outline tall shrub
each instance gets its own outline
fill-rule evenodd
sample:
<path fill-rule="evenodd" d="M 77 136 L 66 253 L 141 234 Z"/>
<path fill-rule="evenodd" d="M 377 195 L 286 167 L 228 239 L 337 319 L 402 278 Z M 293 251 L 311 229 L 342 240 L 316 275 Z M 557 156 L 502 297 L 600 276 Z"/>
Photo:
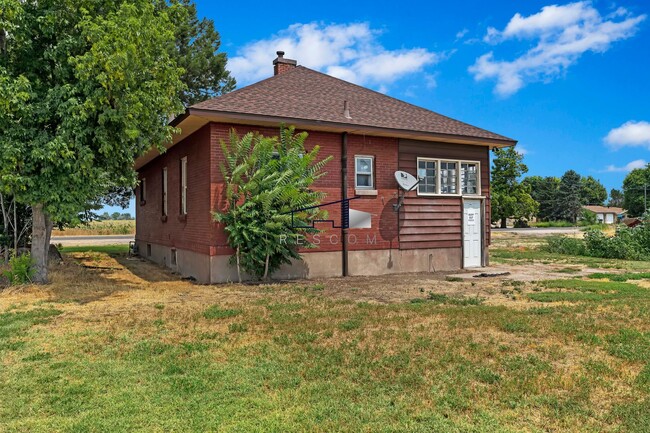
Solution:
<path fill-rule="evenodd" d="M 311 185 L 326 173 L 322 170 L 331 157 L 318 160 L 319 147 L 315 146 L 310 152 L 305 149 L 306 132 L 295 134 L 294 128 L 281 127 L 279 137 L 267 137 L 257 134 L 249 133 L 240 138 L 233 129 L 228 143 L 220 143 L 226 160 L 220 167 L 224 179 L 227 208 L 214 213 L 215 220 L 223 225 L 228 237 L 229 245 L 236 251 L 232 259 L 237 268 L 238 280 L 242 281 L 242 272 L 266 280 L 282 265 L 300 257 L 298 247 L 314 247 L 303 235 L 316 232 L 311 226 L 313 219 L 325 218 L 325 213 L 317 208 L 291 213 L 295 210 L 317 206 L 324 197 L 324 193 L 311 190 Z"/>

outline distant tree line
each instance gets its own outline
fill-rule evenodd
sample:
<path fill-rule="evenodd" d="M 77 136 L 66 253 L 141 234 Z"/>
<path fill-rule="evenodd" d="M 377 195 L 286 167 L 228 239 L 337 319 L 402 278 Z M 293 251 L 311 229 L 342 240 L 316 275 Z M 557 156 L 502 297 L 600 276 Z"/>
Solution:
<path fill-rule="evenodd" d="M 102 213 L 104 214 L 98 215 L 96 219 L 100 221 L 113 220 L 132 220 L 136 219 L 129 213 L 126 213 L 114 212 L 110 214 L 107 212 Z"/>
<path fill-rule="evenodd" d="M 522 183 L 529 186 L 532 198 L 540 204 L 535 216 L 539 219 L 545 221 L 557 221 L 561 220 L 573 222 L 577 222 L 585 205 L 597 205 L 604 206 L 608 196 L 607 190 L 600 181 L 591 176 L 584 177 L 573 170 L 568 170 L 560 178 L 551 176 L 546 177 L 532 176 L 525 178 Z"/>
<path fill-rule="evenodd" d="M 603 184 L 592 176 L 582 176 L 573 170 L 566 171 L 561 177 L 549 176 L 522 176 L 529 171 L 521 154 L 512 148 L 495 149 L 492 164 L 491 206 L 492 214 L 492 221 L 505 227 L 507 218 L 519 220 L 534 217 L 542 221 L 567 221 L 575 223 L 581 218 L 595 217 L 583 211 L 583 206 L 590 205 L 621 207 L 625 209 L 630 216 L 642 216 L 650 204 L 650 163 L 644 168 L 634 170 L 628 174 L 623 183 L 623 190 L 611 189 L 609 193 Z"/>

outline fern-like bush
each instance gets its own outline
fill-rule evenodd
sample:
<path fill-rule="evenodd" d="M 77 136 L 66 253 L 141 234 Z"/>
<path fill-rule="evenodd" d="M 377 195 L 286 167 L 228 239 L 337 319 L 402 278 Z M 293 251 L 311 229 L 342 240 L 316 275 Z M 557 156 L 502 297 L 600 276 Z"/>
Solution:
<path fill-rule="evenodd" d="M 240 282 L 243 272 L 260 279 L 267 279 L 282 265 L 300 257 L 299 247 L 313 248 L 306 235 L 318 232 L 311 224 L 313 220 L 325 218 L 326 213 L 316 207 L 324 197 L 324 193 L 309 189 L 315 181 L 327 173 L 322 170 L 332 157 L 318 160 L 319 149 L 316 145 L 310 152 L 305 148 L 306 132 L 295 134 L 295 128 L 281 126 L 279 137 L 266 137 L 259 134 L 249 133 L 240 138 L 232 129 L 229 141 L 220 143 L 226 160 L 220 167 L 224 179 L 227 208 L 213 213 L 215 221 L 223 224 L 230 246 L 236 251 L 231 261 L 236 265 Z M 292 213 L 299 208 L 306 210 Z"/>
<path fill-rule="evenodd" d="M 28 253 L 21 255 L 11 257 L 9 261 L 9 269 L 2 273 L 3 277 L 7 279 L 12 285 L 26 284 L 31 283 L 34 272 L 32 265 L 33 265 L 33 260 L 30 254 Z"/>

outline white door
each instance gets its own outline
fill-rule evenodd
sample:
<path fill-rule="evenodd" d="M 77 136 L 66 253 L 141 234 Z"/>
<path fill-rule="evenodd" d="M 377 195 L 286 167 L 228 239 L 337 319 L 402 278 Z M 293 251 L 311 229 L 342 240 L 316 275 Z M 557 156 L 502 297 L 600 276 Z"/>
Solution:
<path fill-rule="evenodd" d="M 613 224 L 614 222 L 614 214 L 608 213 L 606 214 L 605 215 L 605 223 L 608 224 Z"/>
<path fill-rule="evenodd" d="M 463 225 L 463 247 L 464 256 L 463 267 L 467 268 L 472 267 L 480 267 L 482 264 L 482 246 L 481 235 L 482 229 L 481 204 L 481 200 L 464 200 Z"/>

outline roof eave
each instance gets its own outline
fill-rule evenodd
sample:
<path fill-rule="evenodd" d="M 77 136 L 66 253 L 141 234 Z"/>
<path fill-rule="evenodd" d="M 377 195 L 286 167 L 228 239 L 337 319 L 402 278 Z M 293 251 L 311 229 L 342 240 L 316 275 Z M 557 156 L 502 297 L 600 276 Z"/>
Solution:
<path fill-rule="evenodd" d="M 211 121 L 219 121 L 228 120 L 234 123 L 251 124 L 259 124 L 263 123 L 277 125 L 282 123 L 292 125 L 298 128 L 305 128 L 322 127 L 338 129 L 342 132 L 352 133 L 357 132 L 376 132 L 401 138 L 408 138 L 414 135 L 431 137 L 431 141 L 443 141 L 452 140 L 456 142 L 465 141 L 470 144 L 488 145 L 494 147 L 509 147 L 515 145 L 518 141 L 510 139 L 494 139 L 453 134 L 448 134 L 380 127 L 344 122 L 335 122 L 298 118 L 292 118 L 225 111 L 202 109 L 189 107 L 188 111 L 192 115 L 203 117 Z"/>
<path fill-rule="evenodd" d="M 186 138 L 201 127 L 211 122 L 218 122 L 260 126 L 270 126 L 275 127 L 281 124 L 288 124 L 300 129 L 306 129 L 339 132 L 343 132 L 422 140 L 436 142 L 449 142 L 453 143 L 486 146 L 491 149 L 510 147 L 517 144 L 517 140 L 507 139 L 496 139 L 461 135 L 397 129 L 341 122 L 320 121 L 311 119 L 292 118 L 213 110 L 195 108 L 191 107 L 171 121 L 170 126 L 181 128 L 181 133 L 174 135 L 172 142 L 164 145 L 168 149 Z M 153 148 L 134 162 L 136 171 L 159 155 L 157 149 Z M 184 124 L 191 123 L 188 128 L 182 128 Z"/>

